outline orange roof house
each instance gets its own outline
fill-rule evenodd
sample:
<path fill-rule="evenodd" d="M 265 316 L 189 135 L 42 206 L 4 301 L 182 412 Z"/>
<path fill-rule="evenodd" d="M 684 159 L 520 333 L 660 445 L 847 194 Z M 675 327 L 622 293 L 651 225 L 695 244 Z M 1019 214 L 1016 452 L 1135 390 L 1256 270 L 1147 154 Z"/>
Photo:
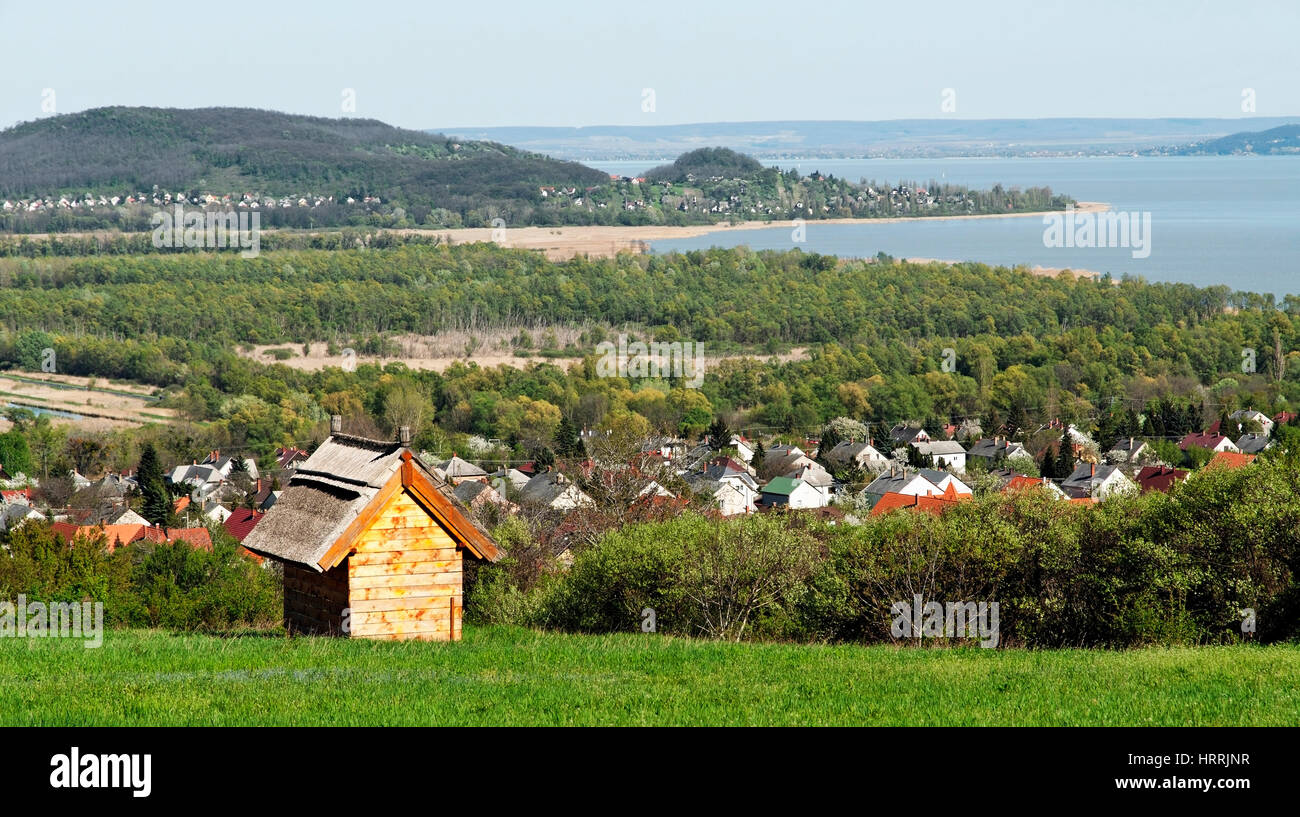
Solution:
<path fill-rule="evenodd" d="M 332 433 L 309 458 L 298 464 L 284 493 L 242 542 L 247 549 L 284 563 L 284 618 L 290 631 L 327 633 L 377 639 L 459 640 L 461 636 L 463 558 L 496 561 L 503 554 L 448 486 L 408 450 L 409 431 L 401 429 L 398 441 L 383 441 L 343 435 L 339 417 L 331 420 Z"/>
<path fill-rule="evenodd" d="M 1243 454 L 1225 451 L 1222 451 L 1215 454 L 1206 464 L 1206 468 L 1213 466 L 1232 468 L 1238 468 L 1249 464 L 1255 460 L 1256 455 L 1252 454 Z"/>
<path fill-rule="evenodd" d="M 909 495 L 893 492 L 884 493 L 872 508 L 871 515 L 876 516 L 882 515 L 891 511 L 904 508 L 925 511 L 934 514 L 938 514 L 962 502 L 970 500 L 970 495 L 958 494 L 950 488 L 944 495 L 931 495 L 927 496 Z"/>
<path fill-rule="evenodd" d="M 78 525 L 56 521 L 51 526 L 54 533 L 66 542 L 70 543 L 78 537 L 89 538 L 102 534 L 105 538 L 107 551 L 111 553 L 119 546 L 141 541 L 171 544 L 184 540 L 195 547 L 210 551 L 212 544 L 210 534 L 206 528 L 163 528 L 140 524 L 120 524 Z"/>

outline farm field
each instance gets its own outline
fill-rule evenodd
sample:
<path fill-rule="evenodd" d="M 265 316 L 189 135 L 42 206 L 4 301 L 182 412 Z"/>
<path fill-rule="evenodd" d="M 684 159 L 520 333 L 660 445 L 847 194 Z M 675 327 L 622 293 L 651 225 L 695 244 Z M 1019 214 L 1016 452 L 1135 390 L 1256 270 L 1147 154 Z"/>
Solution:
<path fill-rule="evenodd" d="M 642 634 L 589 636 L 467 626 L 463 643 L 371 642 L 259 635 L 223 637 L 138 630 L 109 630 L 100 649 L 86 649 L 78 640 L 0 639 L 0 723 L 7 725 L 1149 725 L 1293 725 L 1300 721 L 1300 647 L 1229 647 L 1040 651 L 718 643 Z"/>

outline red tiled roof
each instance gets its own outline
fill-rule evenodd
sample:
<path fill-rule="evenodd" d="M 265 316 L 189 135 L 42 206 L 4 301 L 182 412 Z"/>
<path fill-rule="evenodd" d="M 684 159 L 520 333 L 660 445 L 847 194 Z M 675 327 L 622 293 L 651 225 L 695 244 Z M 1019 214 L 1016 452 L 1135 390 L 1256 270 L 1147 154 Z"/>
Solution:
<path fill-rule="evenodd" d="M 223 524 L 224 528 L 239 542 L 243 541 L 265 514 L 262 512 L 246 508 L 237 508 Z"/>
<path fill-rule="evenodd" d="M 1223 435 L 1210 431 L 1187 434 L 1179 443 L 1179 448 L 1185 450 L 1191 446 L 1196 446 L 1208 449 L 1213 449 L 1227 439 Z"/>
<path fill-rule="evenodd" d="M 1160 466 L 1145 466 L 1134 476 L 1142 494 L 1154 490 L 1162 492 L 1168 492 L 1174 483 L 1186 479 L 1190 472 L 1185 470 Z"/>
<path fill-rule="evenodd" d="M 1003 493 L 1010 493 L 1021 490 L 1031 488 L 1045 488 L 1044 478 L 1038 478 L 1021 475 L 1016 475 L 1011 478 L 1007 484 L 1002 490 Z"/>
<path fill-rule="evenodd" d="M 902 508 L 915 509 L 937 514 L 958 504 L 964 500 L 938 496 L 917 496 L 907 495 L 895 492 L 886 492 L 872 509 L 871 515 L 876 516 Z"/>
<path fill-rule="evenodd" d="M 69 543 L 79 536 L 90 538 L 102 533 L 105 537 L 107 550 L 111 553 L 118 546 L 144 540 L 157 543 L 172 543 L 182 540 L 189 542 L 192 546 L 210 550 L 212 546 L 210 534 L 206 528 L 177 528 L 165 529 L 141 524 L 95 525 L 77 526 L 72 523 L 52 523 L 52 529 L 57 536 Z"/>
<path fill-rule="evenodd" d="M 1256 455 L 1252 454 L 1243 454 L 1224 451 L 1226 452 L 1217 452 L 1209 461 L 1205 467 L 1215 466 L 1233 468 L 1242 467 L 1254 461 Z"/>

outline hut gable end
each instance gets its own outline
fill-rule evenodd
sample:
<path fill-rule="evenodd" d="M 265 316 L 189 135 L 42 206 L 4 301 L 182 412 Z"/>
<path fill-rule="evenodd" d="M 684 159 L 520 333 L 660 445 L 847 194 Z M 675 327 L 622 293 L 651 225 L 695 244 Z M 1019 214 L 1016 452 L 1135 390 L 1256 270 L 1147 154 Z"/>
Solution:
<path fill-rule="evenodd" d="M 340 632 L 368 638 L 459 640 L 464 556 L 495 561 L 502 553 L 445 484 L 402 445 L 337 435 L 326 440 L 296 471 L 284 493 L 243 543 L 250 550 L 282 561 L 285 566 L 285 619 L 289 628 L 320 632 Z"/>

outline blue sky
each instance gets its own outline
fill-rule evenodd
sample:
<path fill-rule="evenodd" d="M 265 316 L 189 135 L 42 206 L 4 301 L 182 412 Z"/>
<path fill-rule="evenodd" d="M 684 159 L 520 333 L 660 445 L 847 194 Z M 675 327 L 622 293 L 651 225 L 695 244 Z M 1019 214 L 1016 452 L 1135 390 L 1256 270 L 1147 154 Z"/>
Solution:
<path fill-rule="evenodd" d="M 41 3 L 0 0 L 0 51 L 5 65 L 0 91 L 0 128 L 46 115 L 43 104 L 61 114 L 111 104 L 177 107 L 246 106 L 325 116 L 342 115 L 345 89 L 354 91 L 355 114 L 413 128 L 524 125 L 622 125 L 786 119 L 1002 118 L 1071 116 L 1242 117 L 1242 89 L 1253 89 L 1257 116 L 1300 115 L 1300 69 L 1293 42 L 1300 31 L 1300 2 L 951 2 L 928 0 L 830 3 L 750 2 L 536 2 L 232 3 Z M 951 88 L 955 111 L 942 110 L 943 91 Z M 646 88 L 654 90 L 654 111 L 642 110 Z"/>

